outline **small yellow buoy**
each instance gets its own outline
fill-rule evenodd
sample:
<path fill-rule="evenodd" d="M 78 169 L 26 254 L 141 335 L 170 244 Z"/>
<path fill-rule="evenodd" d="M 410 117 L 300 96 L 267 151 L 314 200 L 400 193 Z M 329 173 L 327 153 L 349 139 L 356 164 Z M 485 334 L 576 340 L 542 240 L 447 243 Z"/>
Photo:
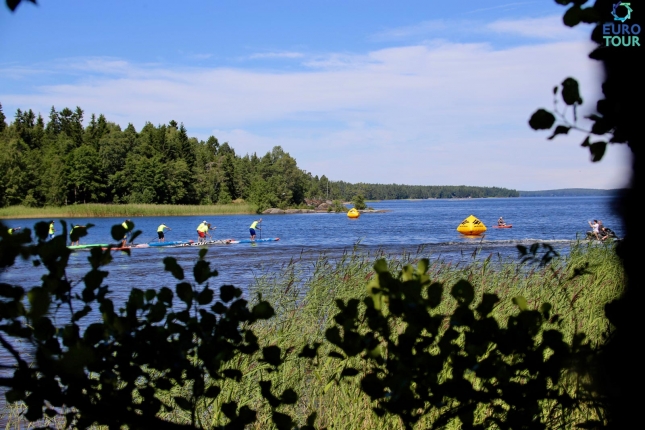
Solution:
<path fill-rule="evenodd" d="M 355 208 L 353 208 L 348 211 L 347 216 L 350 218 L 357 218 L 361 215 L 360 214 Z"/>
<path fill-rule="evenodd" d="M 472 215 L 471 215 L 463 221 L 457 228 L 457 231 L 463 234 L 468 235 L 479 235 L 487 230 L 486 226 L 478 219 Z"/>

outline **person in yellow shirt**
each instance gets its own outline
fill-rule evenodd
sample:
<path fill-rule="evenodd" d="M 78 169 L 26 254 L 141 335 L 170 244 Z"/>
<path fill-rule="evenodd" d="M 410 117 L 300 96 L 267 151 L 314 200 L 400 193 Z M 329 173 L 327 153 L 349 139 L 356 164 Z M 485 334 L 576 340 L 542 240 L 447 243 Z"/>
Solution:
<path fill-rule="evenodd" d="M 157 230 L 158 238 L 160 242 L 164 242 L 165 240 L 164 229 L 172 230 L 172 229 L 164 224 L 161 224 L 158 228 Z"/>
<path fill-rule="evenodd" d="M 121 246 L 124 248 L 126 247 L 128 237 L 132 234 L 132 229 L 134 226 L 130 219 L 126 219 L 122 224 L 122 226 L 125 230 L 125 234 L 122 240 Z"/>
<path fill-rule="evenodd" d="M 255 220 L 251 225 L 249 229 L 250 229 L 250 232 L 251 240 L 255 240 L 256 235 L 256 231 L 254 230 L 261 230 L 261 228 L 257 226 L 262 222 L 262 218 L 258 219 L 260 220 Z"/>
<path fill-rule="evenodd" d="M 197 228 L 198 237 L 197 244 L 205 242 L 205 238 L 207 233 L 209 229 L 207 221 L 203 221 Z"/>
<path fill-rule="evenodd" d="M 17 227 L 13 228 L 9 228 L 8 230 L 8 234 L 11 235 L 15 232 L 21 230 L 21 227 Z"/>
<path fill-rule="evenodd" d="M 50 220 L 48 240 L 49 239 L 53 239 L 55 236 L 55 225 L 53 219 L 51 222 Z"/>

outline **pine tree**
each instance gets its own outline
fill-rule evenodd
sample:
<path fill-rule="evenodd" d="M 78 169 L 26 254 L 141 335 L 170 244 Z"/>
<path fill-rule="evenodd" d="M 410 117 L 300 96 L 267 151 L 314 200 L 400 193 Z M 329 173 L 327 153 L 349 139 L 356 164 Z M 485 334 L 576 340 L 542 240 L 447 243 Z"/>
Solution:
<path fill-rule="evenodd" d="M 6 129 L 7 125 L 5 121 L 6 117 L 4 113 L 3 112 L 2 105 L 0 102 L 0 133 L 1 133 Z"/>

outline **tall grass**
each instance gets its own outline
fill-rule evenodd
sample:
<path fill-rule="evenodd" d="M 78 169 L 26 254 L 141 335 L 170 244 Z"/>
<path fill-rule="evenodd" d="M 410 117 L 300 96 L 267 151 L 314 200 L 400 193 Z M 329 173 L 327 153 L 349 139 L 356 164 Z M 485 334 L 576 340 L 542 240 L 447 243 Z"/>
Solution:
<path fill-rule="evenodd" d="M 399 429 L 403 427 L 396 417 L 378 417 L 371 411 L 372 401 L 360 390 L 358 379 L 337 381 L 344 366 L 365 366 L 356 359 L 349 359 L 344 362 L 326 357 L 333 347 L 323 337 L 337 309 L 335 299 L 365 298 L 367 281 L 373 276 L 372 263 L 383 253 L 363 254 L 354 251 L 334 259 L 322 254 L 314 264 L 295 259 L 284 265 L 280 271 L 259 277 L 249 291 L 252 298 L 260 294 L 277 310 L 274 318 L 254 324 L 253 329 L 264 345 L 276 345 L 286 352 L 286 360 L 278 372 L 269 373 L 267 366 L 254 357 L 243 356 L 234 364 L 244 375 L 240 383 L 220 382 L 222 392 L 214 402 L 200 404 L 199 417 L 205 427 L 221 425 L 226 421 L 219 411 L 222 404 L 231 400 L 258 410 L 258 421 L 251 427 L 258 429 L 273 428 L 270 409 L 263 400 L 257 384 L 257 380 L 271 380 L 276 394 L 292 387 L 300 396 L 297 405 L 280 407 L 303 424 L 310 412 L 317 412 L 316 427 L 351 429 Z M 541 268 L 498 259 L 491 257 L 466 264 L 454 264 L 438 260 L 432 262 L 429 272 L 433 280 L 444 283 L 444 292 L 459 279 L 468 279 L 476 289 L 475 304 L 486 293 L 496 293 L 502 300 L 492 315 L 501 323 L 518 311 L 511 298 L 522 294 L 533 309 L 546 301 L 553 305 L 552 313 L 561 316 L 560 329 L 568 340 L 583 331 L 592 345 L 600 345 L 611 328 L 604 314 L 604 305 L 620 295 L 624 279 L 622 267 L 611 245 L 598 246 L 579 244 L 573 247 L 569 255 Z M 399 270 L 403 265 L 414 262 L 420 255 L 386 256 L 392 273 Z M 166 404 L 174 404 L 173 396 L 189 396 L 190 387 L 186 386 L 157 392 Z M 303 346 L 321 342 L 318 359 L 312 360 L 297 357 Z M 566 420 L 580 422 L 589 418 L 598 419 L 598 412 L 590 405 Z M 176 407 L 163 417 L 174 422 L 189 423 L 188 412 Z M 456 305 L 454 299 L 446 292 L 437 313 L 450 314 Z M 429 415 L 419 422 L 417 428 L 428 428 L 435 417 Z M 576 390 L 577 378 L 571 378 L 567 390 Z"/>
<path fill-rule="evenodd" d="M 363 298 L 366 294 L 366 282 L 373 275 L 372 263 L 378 255 L 362 255 L 351 252 L 336 261 L 323 255 L 312 267 L 305 267 L 296 260 L 286 264 L 279 273 L 268 274 L 256 280 L 251 294 L 260 294 L 274 306 L 277 314 L 275 318 L 255 325 L 254 330 L 265 345 L 277 345 L 290 354 L 278 373 L 268 373 L 267 367 L 253 358 L 244 357 L 236 364 L 245 376 L 240 384 L 223 384 L 222 393 L 214 404 L 204 406 L 200 411 L 201 421 L 221 426 L 225 420 L 217 412 L 222 403 L 233 399 L 260 411 L 254 428 L 271 428 L 270 411 L 263 401 L 257 385 L 259 379 L 271 379 L 276 392 L 292 387 L 301 396 L 296 406 L 284 408 L 302 423 L 311 412 L 317 412 L 316 425 L 321 427 L 351 429 L 403 429 L 398 419 L 391 417 L 378 418 L 371 410 L 372 401 L 360 391 L 358 380 L 336 382 L 344 366 L 363 366 L 355 358 L 342 362 L 326 357 L 332 348 L 323 336 L 337 310 L 335 299 Z M 518 311 L 511 298 L 522 294 L 534 310 L 546 301 L 553 305 L 553 313 L 561 316 L 561 330 L 568 341 L 577 333 L 584 332 L 592 346 L 601 344 L 610 327 L 604 315 L 604 305 L 619 296 L 624 280 L 622 268 L 611 246 L 590 246 L 579 244 L 573 248 L 569 256 L 556 261 L 548 267 L 542 268 L 489 259 L 468 264 L 452 264 L 437 260 L 430 267 L 431 278 L 449 287 L 458 280 L 467 279 L 476 287 L 476 304 L 484 293 L 497 293 L 502 300 L 492 315 L 501 322 Z M 304 346 L 320 341 L 319 358 L 312 362 L 296 356 Z M 597 411 L 591 406 L 566 419 L 580 422 L 599 418 Z M 388 257 L 391 270 L 395 271 L 414 260 L 417 256 Z M 450 314 L 457 303 L 446 292 L 437 313 Z M 177 407 L 166 417 L 174 421 L 188 422 L 188 414 Z M 177 395 L 186 395 L 190 387 L 177 387 L 171 392 L 161 394 L 166 401 Z M 427 416 L 416 427 L 427 428 L 436 417 Z M 576 391 L 577 378 L 571 378 L 567 389 Z"/>
<path fill-rule="evenodd" d="M 144 204 L 83 204 L 55 207 L 33 208 L 22 206 L 13 206 L 0 209 L 0 218 L 76 218 L 121 217 L 152 216 L 177 216 L 210 215 L 250 214 L 255 213 L 256 209 L 254 205 L 244 202 L 221 205 L 166 205 Z"/>

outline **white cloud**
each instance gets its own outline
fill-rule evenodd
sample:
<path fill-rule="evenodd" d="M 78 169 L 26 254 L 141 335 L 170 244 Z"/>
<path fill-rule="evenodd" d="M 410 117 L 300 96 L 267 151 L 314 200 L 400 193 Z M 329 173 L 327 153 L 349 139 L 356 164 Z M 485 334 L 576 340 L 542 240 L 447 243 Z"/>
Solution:
<path fill-rule="evenodd" d="M 50 106 L 80 106 L 87 112 L 104 113 L 108 119 L 125 125 L 131 121 L 139 130 L 145 122 L 165 123 L 171 119 L 184 122 L 188 129 L 213 130 L 220 141 L 227 141 L 240 153 L 263 153 L 278 144 L 298 160 L 299 166 L 315 174 L 355 182 L 438 184 L 473 184 L 530 189 L 577 187 L 610 188 L 623 185 L 627 165 L 620 149 L 610 148 L 608 160 L 592 165 L 579 145 L 580 136 L 546 141 L 547 133 L 532 132 L 526 122 L 536 107 L 551 107 L 551 88 L 569 75 L 579 79 L 585 101 L 593 106 L 599 90 L 599 65 L 586 57 L 592 46 L 585 38 L 497 49 L 485 43 L 470 44 L 436 41 L 427 44 L 383 49 L 356 55 L 333 53 L 308 62 L 305 69 L 294 71 L 254 71 L 230 68 L 165 68 L 160 65 L 140 65 L 112 59 L 93 59 L 75 66 L 88 69 L 87 77 L 65 84 L 42 86 L 29 95 L 0 89 L 2 105 L 48 111 Z M 500 25 L 504 32 L 516 28 L 509 24 Z"/>
<path fill-rule="evenodd" d="M 486 28 L 494 32 L 521 36 L 531 38 L 558 40 L 569 40 L 584 37 L 584 31 L 588 30 L 581 26 L 573 29 L 563 26 L 561 15 L 555 15 L 546 17 L 509 20 L 499 20 L 486 25 Z"/>

